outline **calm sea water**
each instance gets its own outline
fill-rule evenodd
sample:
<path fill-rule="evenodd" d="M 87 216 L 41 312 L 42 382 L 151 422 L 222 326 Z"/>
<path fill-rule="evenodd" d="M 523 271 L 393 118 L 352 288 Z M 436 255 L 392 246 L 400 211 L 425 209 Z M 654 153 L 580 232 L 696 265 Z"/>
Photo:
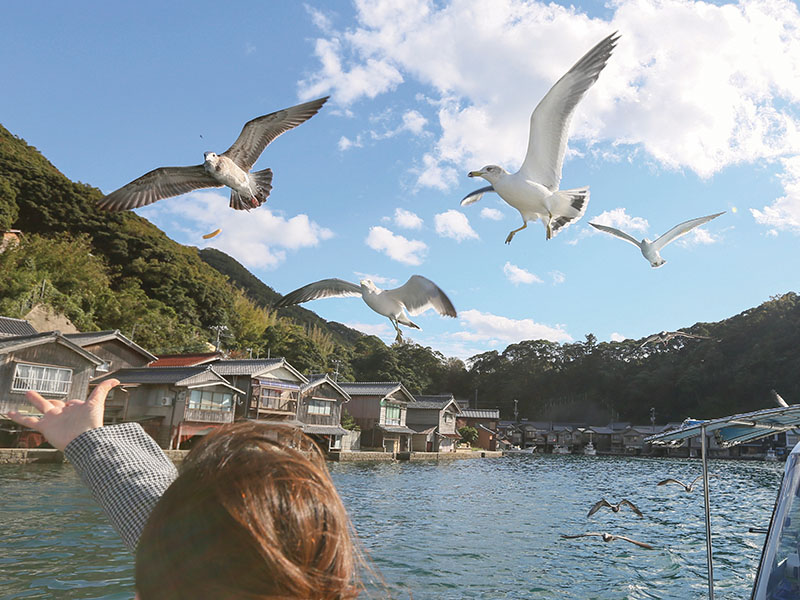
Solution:
<path fill-rule="evenodd" d="M 700 473 L 700 462 L 687 460 L 534 455 L 445 463 L 331 464 L 332 474 L 350 512 L 364 548 L 396 598 L 561 599 L 705 598 L 705 548 L 702 489 L 689 494 L 676 487 L 655 487 L 666 476 L 688 481 Z M 0 466 L 0 598 L 129 599 L 133 596 L 132 556 L 127 552 L 69 466 Z M 714 535 L 716 598 L 748 599 L 763 542 L 763 535 L 747 533 L 748 526 L 767 527 L 782 473 L 782 464 L 723 461 L 712 461 L 712 524 Z M 587 511 L 601 496 L 613 501 L 626 496 L 646 514 L 644 519 L 603 511 L 587 519 Z M 650 551 L 619 541 L 606 544 L 596 538 L 562 540 L 559 535 L 606 530 L 655 545 Z"/>

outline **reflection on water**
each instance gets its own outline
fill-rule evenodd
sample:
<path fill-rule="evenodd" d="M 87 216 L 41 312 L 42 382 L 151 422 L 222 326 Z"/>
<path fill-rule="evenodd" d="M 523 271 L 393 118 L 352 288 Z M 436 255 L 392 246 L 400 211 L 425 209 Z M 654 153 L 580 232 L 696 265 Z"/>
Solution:
<path fill-rule="evenodd" d="M 369 556 L 397 598 L 461 598 L 700 599 L 706 596 L 704 523 L 701 486 L 689 495 L 677 486 L 655 487 L 666 476 L 688 481 L 700 473 L 700 462 L 693 460 L 521 455 L 499 459 L 459 461 L 451 463 L 331 464 L 331 471 Z M 133 560 L 69 466 L 0 466 L 0 598 L 130 599 L 133 594 Z M 712 519 L 717 599 L 748 598 L 764 537 L 746 532 L 749 526 L 767 527 L 782 473 L 780 464 L 712 460 Z M 620 541 L 607 544 L 596 538 L 561 540 L 559 534 L 606 531 L 653 544 L 657 549 L 648 551 Z M 612 502 L 628 497 L 646 514 L 642 520 L 627 512 L 602 511 L 587 519 L 588 509 L 603 496 Z"/>

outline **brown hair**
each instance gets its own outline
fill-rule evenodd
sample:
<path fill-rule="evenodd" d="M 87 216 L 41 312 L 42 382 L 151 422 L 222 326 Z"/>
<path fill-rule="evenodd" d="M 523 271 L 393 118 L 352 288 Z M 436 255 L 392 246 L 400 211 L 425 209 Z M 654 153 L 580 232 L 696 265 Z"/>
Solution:
<path fill-rule="evenodd" d="M 181 472 L 156 505 L 142 533 L 136 553 L 136 587 L 141 600 L 217 598 L 222 599 L 253 599 L 298 598 L 313 600 L 344 600 L 357 597 L 362 588 L 357 571 L 363 564 L 346 511 L 331 480 L 321 452 L 311 440 L 293 428 L 241 422 L 210 434 L 189 453 L 181 467 Z"/>

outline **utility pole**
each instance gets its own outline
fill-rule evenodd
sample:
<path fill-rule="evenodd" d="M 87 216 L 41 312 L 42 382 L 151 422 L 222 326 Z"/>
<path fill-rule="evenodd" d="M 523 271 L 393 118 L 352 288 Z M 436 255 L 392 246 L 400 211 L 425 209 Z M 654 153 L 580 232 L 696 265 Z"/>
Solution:
<path fill-rule="evenodd" d="M 333 360 L 334 365 L 335 363 L 336 368 L 334 374 L 334 382 L 338 382 L 339 371 L 339 367 L 341 363 L 341 360 L 337 358 Z"/>
<path fill-rule="evenodd" d="M 516 398 L 513 400 L 514 404 L 514 417 L 515 423 L 519 423 L 518 406 L 518 401 Z"/>
<path fill-rule="evenodd" d="M 650 411 L 651 431 L 652 432 L 654 432 L 655 414 L 655 408 L 651 407 Z"/>
<path fill-rule="evenodd" d="M 228 331 L 227 326 L 223 325 L 216 325 L 209 328 L 216 332 L 216 337 L 215 348 L 218 353 L 220 350 L 220 339 L 222 331 Z"/>

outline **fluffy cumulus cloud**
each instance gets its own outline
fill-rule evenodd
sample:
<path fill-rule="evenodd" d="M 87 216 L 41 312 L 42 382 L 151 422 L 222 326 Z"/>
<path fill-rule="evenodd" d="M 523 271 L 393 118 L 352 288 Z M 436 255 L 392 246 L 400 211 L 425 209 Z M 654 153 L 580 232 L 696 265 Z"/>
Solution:
<path fill-rule="evenodd" d="M 228 197 L 214 191 L 202 191 L 142 208 L 138 213 L 163 229 L 180 232 L 179 242 L 204 247 L 212 246 L 232 256 L 248 268 L 275 268 L 286 259 L 286 251 L 316 246 L 333 236 L 332 231 L 311 221 L 307 215 L 301 214 L 287 218 L 263 206 L 249 212 L 228 210 Z M 221 228 L 220 235 L 205 241 L 202 235 Z"/>
<path fill-rule="evenodd" d="M 407 229 L 420 229 L 423 224 L 423 220 L 419 216 L 412 212 L 401 208 L 396 208 L 394 215 L 394 223 L 399 227 Z"/>
<path fill-rule="evenodd" d="M 488 207 L 481 208 L 480 216 L 485 219 L 497 221 L 502 220 L 504 216 L 500 210 Z"/>
<path fill-rule="evenodd" d="M 613 332 L 610 336 L 610 341 L 615 342 L 619 342 L 623 341 L 628 338 L 624 335 L 617 332 Z"/>
<path fill-rule="evenodd" d="M 492 344 L 510 344 L 525 340 L 543 339 L 558 342 L 569 342 L 574 340 L 560 325 L 554 327 L 537 323 L 531 319 L 514 319 L 489 313 L 483 313 L 477 310 L 472 309 L 459 312 L 460 324 L 465 329 L 452 335 L 456 338 L 464 341 L 475 342 L 484 342 Z"/>
<path fill-rule="evenodd" d="M 327 20 L 315 45 L 320 67 L 300 85 L 305 98 L 333 92 L 335 100 L 343 106 L 390 91 L 407 82 L 423 88 L 418 113 L 437 123 L 423 125 L 435 133 L 422 148 L 417 173 L 418 185 L 445 189 L 455 183 L 454 174 L 492 162 L 515 168 L 520 164 L 527 143 L 527 123 L 531 110 L 554 82 L 592 45 L 616 29 L 623 35 L 605 71 L 578 107 L 572 127 L 570 146 L 601 160 L 641 153 L 664 168 L 689 170 L 706 179 L 730 165 L 760 161 L 784 161 L 786 195 L 752 214 L 758 222 L 774 230 L 799 231 L 800 199 L 796 157 L 800 152 L 800 29 L 800 10 L 792 0 L 740 0 L 736 3 L 711 3 L 698 0 L 614 0 L 604 18 L 593 18 L 572 7 L 542 1 L 510 0 L 489 5 L 483 0 L 373 0 L 356 2 L 356 24 L 344 31 L 333 31 Z"/>
<path fill-rule="evenodd" d="M 507 261 L 503 267 L 503 271 L 508 280 L 513 284 L 518 285 L 521 283 L 527 284 L 536 283 L 542 283 L 542 280 L 534 274 Z"/>
<path fill-rule="evenodd" d="M 427 245 L 423 242 L 419 240 L 410 240 L 401 235 L 395 234 L 390 230 L 380 226 L 375 226 L 370 228 L 369 234 L 365 241 L 368 246 L 377 251 L 382 252 L 394 260 L 409 265 L 418 265 L 422 263 L 423 258 L 427 251 Z"/>
<path fill-rule="evenodd" d="M 648 230 L 649 224 L 646 219 L 639 217 L 633 217 L 627 214 L 625 208 L 618 208 L 604 212 L 597 216 L 592 218 L 591 222 L 616 228 L 634 235 L 637 233 L 643 234 Z M 591 227 L 590 231 L 597 231 Z"/>
<path fill-rule="evenodd" d="M 436 233 L 442 237 L 452 238 L 459 242 L 468 239 L 478 239 L 478 235 L 471 226 L 466 215 L 458 211 L 452 209 L 442 213 L 436 214 L 434 220 Z"/>

